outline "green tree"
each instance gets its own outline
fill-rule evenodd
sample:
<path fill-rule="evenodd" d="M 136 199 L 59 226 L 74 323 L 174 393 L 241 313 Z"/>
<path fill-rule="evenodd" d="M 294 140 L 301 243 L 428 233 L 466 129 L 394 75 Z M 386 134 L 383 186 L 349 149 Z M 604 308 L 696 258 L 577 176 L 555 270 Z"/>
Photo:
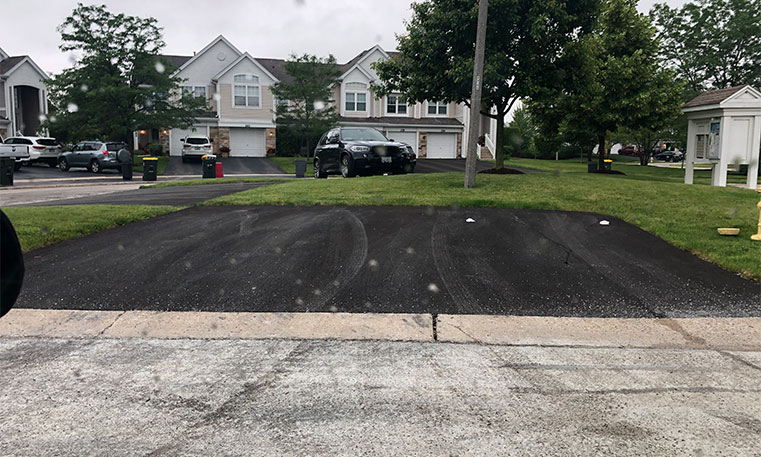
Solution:
<path fill-rule="evenodd" d="M 130 141 L 132 131 L 148 126 L 167 128 L 188 126 L 206 107 L 207 101 L 179 94 L 181 79 L 171 76 L 172 68 L 159 54 L 164 45 L 161 35 L 161 29 L 154 18 L 142 18 L 112 13 L 104 6 L 86 6 L 80 3 L 58 28 L 62 42 L 60 50 L 79 56 L 73 66 L 54 76 L 48 85 L 53 113 L 44 125 L 61 140 L 75 141 L 95 138 Z"/>
<path fill-rule="evenodd" d="M 297 139 L 299 145 L 306 145 L 308 160 L 312 145 L 320 135 L 336 125 L 338 121 L 338 115 L 332 99 L 332 88 L 339 83 L 338 79 L 341 74 L 332 55 L 326 58 L 320 58 L 306 54 L 300 57 L 293 55 L 285 64 L 285 69 L 291 79 L 287 82 L 279 82 L 272 87 L 272 91 L 278 101 L 276 112 L 276 122 L 279 131 L 283 134 Z"/>
<path fill-rule="evenodd" d="M 661 51 L 665 63 L 675 70 L 682 79 L 686 80 L 694 93 L 710 89 L 720 89 L 745 84 L 761 86 L 761 0 L 697 0 L 686 4 L 679 8 L 672 8 L 665 3 L 656 4 L 650 13 L 656 26 L 661 43 Z"/>
<path fill-rule="evenodd" d="M 504 118 L 518 99 L 541 91 L 545 88 L 556 88 L 565 84 L 574 73 L 574 61 L 566 51 L 569 46 L 590 30 L 598 10 L 599 0 L 581 0 L 570 2 L 558 0 L 490 0 L 488 17 L 482 99 L 482 114 L 497 120 L 496 151 L 496 169 L 504 166 Z M 406 34 L 398 37 L 399 56 L 374 65 L 381 81 L 376 90 L 381 96 L 395 91 L 405 94 L 412 103 L 427 100 L 448 101 L 469 104 L 471 89 L 477 18 L 477 2 L 470 0 L 428 0 L 412 4 L 413 17 L 407 24 Z"/>
<path fill-rule="evenodd" d="M 632 131 L 648 130 L 658 132 L 679 115 L 681 102 L 681 85 L 675 82 L 673 71 L 661 67 L 658 57 L 658 43 L 654 36 L 656 31 L 646 16 L 636 11 L 636 0 L 605 0 L 595 31 L 584 39 L 578 55 L 583 68 L 576 91 L 560 93 L 533 101 L 539 105 L 538 112 L 563 112 L 563 124 L 566 129 L 593 132 L 597 140 L 599 167 L 602 168 L 606 150 L 606 138 L 609 132 L 615 132 L 621 129 Z"/>

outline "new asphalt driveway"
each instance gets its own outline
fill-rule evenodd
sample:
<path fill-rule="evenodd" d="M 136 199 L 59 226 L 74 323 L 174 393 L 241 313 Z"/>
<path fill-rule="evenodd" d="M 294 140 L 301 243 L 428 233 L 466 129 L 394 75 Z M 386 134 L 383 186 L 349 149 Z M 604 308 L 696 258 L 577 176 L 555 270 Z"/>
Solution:
<path fill-rule="evenodd" d="M 609 226 L 600 225 L 601 216 L 584 213 L 527 210 L 399 207 L 196 207 L 30 252 L 26 256 L 27 277 L 17 307 L 123 310 L 278 311 L 315 311 L 636 317 L 761 316 L 761 286 L 709 264 L 613 217 Z"/>

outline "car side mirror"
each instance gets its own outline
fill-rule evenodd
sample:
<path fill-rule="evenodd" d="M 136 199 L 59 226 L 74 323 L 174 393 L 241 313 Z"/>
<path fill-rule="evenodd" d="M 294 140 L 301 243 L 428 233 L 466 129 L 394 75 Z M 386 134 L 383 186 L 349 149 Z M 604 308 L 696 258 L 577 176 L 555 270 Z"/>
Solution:
<path fill-rule="evenodd" d="M 213 137 L 211 140 L 210 138 L 210 143 L 214 143 Z"/>

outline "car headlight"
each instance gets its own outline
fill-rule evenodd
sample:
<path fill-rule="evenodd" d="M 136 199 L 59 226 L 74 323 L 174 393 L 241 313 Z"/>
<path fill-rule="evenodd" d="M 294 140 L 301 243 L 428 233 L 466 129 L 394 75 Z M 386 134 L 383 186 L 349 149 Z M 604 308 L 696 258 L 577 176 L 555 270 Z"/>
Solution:
<path fill-rule="evenodd" d="M 354 145 L 356 146 L 352 146 L 349 148 L 352 152 L 365 153 L 363 152 L 368 152 L 370 151 L 370 147 L 366 146 Z"/>

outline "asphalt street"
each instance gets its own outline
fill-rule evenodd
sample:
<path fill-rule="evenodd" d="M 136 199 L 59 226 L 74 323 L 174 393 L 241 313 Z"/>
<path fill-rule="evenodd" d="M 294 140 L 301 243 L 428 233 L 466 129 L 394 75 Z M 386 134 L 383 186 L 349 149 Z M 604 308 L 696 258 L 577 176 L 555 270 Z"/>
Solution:
<path fill-rule="evenodd" d="M 25 257 L 27 275 L 17 307 L 38 308 L 123 310 L 340 312 L 487 314 L 605 317 L 761 316 L 761 286 L 701 260 L 633 226 L 616 219 L 585 213 L 474 208 L 366 207 L 196 207 L 29 252 Z M 608 227 L 599 225 L 601 218 L 612 222 Z M 465 223 L 470 216 L 477 222 Z"/>
<path fill-rule="evenodd" d="M 217 158 L 223 165 L 223 172 L 226 174 L 283 174 L 285 172 L 269 159 L 265 158 L 248 157 L 244 158 Z M 166 169 L 165 174 L 170 176 L 177 175 L 202 175 L 202 166 L 200 160 L 192 160 L 183 164 L 181 157 L 170 157 Z"/>

